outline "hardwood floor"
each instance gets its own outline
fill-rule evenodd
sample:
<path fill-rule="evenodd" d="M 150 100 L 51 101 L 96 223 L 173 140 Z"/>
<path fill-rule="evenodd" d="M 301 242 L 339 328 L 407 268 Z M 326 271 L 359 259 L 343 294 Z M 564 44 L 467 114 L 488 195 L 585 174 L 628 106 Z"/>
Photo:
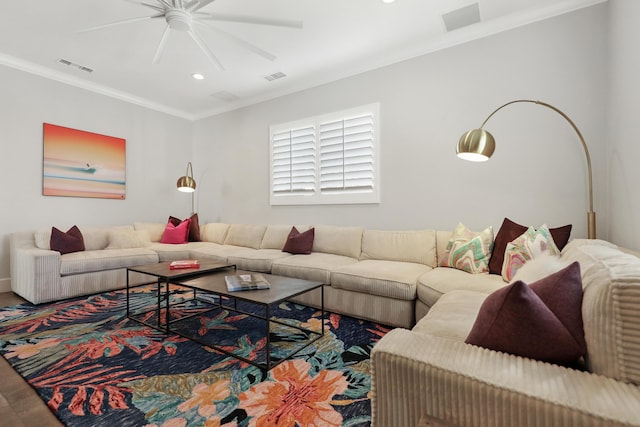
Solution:
<path fill-rule="evenodd" d="M 29 384 L 20 377 L 10 366 L 4 358 L 0 356 L 0 426 L 23 427 L 50 427 L 64 426 L 51 412 L 46 405 Z M 11 306 L 25 301 L 11 292 L 6 293 L 0 293 L 0 307 Z"/>

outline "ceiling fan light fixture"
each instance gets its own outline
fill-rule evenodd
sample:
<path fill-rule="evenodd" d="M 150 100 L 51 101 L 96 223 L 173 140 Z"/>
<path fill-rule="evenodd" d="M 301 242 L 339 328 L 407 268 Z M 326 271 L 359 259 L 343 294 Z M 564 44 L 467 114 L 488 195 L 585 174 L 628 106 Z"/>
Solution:
<path fill-rule="evenodd" d="M 192 26 L 192 17 L 190 13 L 184 10 L 180 9 L 171 9 L 166 12 L 165 17 L 166 21 L 170 28 L 175 30 L 182 31 L 187 31 L 191 30 Z"/>

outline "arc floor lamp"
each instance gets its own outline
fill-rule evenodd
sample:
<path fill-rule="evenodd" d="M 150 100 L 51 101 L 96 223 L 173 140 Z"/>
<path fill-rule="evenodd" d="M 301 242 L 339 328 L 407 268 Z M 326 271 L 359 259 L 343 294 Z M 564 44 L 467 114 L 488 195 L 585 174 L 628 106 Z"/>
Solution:
<path fill-rule="evenodd" d="M 577 134 L 584 150 L 587 162 L 588 172 L 588 182 L 589 210 L 587 213 L 588 239 L 596 239 L 596 215 L 593 208 L 592 170 L 590 155 L 584 139 L 580 131 L 572 120 L 561 110 L 547 103 L 537 100 L 520 99 L 508 102 L 502 105 L 495 110 L 485 119 L 480 128 L 471 130 L 462 135 L 457 146 L 457 156 L 463 159 L 473 161 L 485 161 L 489 159 L 495 150 L 495 141 L 493 136 L 483 128 L 491 117 L 504 107 L 516 103 L 532 103 L 546 107 L 560 114 L 573 128 Z"/>
<path fill-rule="evenodd" d="M 195 214 L 194 213 L 194 194 L 196 187 L 196 182 L 193 177 L 193 171 L 191 162 L 188 162 L 187 168 L 186 175 L 179 178 L 177 182 L 177 187 L 179 191 L 184 192 L 191 193 L 191 215 Z"/>

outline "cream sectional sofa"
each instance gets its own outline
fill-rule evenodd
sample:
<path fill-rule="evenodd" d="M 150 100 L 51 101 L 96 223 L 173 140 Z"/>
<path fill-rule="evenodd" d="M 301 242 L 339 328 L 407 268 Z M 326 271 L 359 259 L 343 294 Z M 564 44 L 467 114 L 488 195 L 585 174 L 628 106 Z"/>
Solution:
<path fill-rule="evenodd" d="M 121 288 L 125 283 L 127 266 L 190 258 L 207 259 L 236 264 L 241 269 L 325 282 L 325 306 L 328 310 L 375 321 L 392 326 L 411 327 L 415 322 L 418 287 L 429 288 L 429 279 L 418 279 L 436 268 L 438 261 L 438 247 L 443 248 L 450 233 L 431 230 L 394 231 L 324 225 L 316 225 L 312 253 L 308 255 L 292 255 L 281 250 L 291 229 L 292 225 L 267 225 L 212 223 L 203 224 L 200 229 L 201 241 L 175 245 L 160 243 L 165 224 L 137 222 L 130 226 L 110 227 L 79 227 L 85 240 L 86 251 L 61 255 L 49 248 L 50 228 L 14 233 L 10 239 L 12 288 L 15 292 L 34 304 Z M 298 298 L 301 303 L 320 305 L 319 293 Z M 113 245 L 114 235 L 138 234 L 137 238 L 116 240 L 127 244 Z M 134 275 L 133 283 L 149 282 L 149 277 Z M 428 299 L 421 306 L 422 313 L 432 301 Z M 310 225 L 295 225 L 302 232 Z M 427 290 L 426 295 L 438 294 L 438 290 Z M 446 241 L 436 245 L 436 235 Z M 463 272 L 472 282 L 476 279 Z"/>
<path fill-rule="evenodd" d="M 603 240 L 574 239 L 562 250 L 561 261 L 579 261 L 583 288 L 582 315 L 587 349 L 586 370 L 572 369 L 474 346 L 464 342 L 488 293 L 454 287 L 455 277 L 447 286 L 443 275 L 456 273 L 437 268 L 429 272 L 437 286 L 419 298 L 429 303 L 437 299 L 423 318 L 410 330 L 399 328 L 392 330 L 377 343 L 372 352 L 372 409 L 374 426 L 546 426 L 570 427 L 599 426 L 640 426 L 640 259 Z M 488 282 L 475 282 L 478 286 L 490 288 L 495 284 Z"/>

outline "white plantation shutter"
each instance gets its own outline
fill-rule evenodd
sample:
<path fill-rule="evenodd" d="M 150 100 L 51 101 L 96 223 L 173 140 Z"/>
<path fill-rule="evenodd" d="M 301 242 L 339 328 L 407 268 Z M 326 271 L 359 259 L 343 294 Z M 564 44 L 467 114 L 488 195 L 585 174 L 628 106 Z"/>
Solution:
<path fill-rule="evenodd" d="M 320 187 L 322 192 L 341 191 L 372 191 L 374 184 L 374 126 L 372 113 L 357 117 L 321 123 L 319 129 L 320 169 Z"/>
<path fill-rule="evenodd" d="M 379 203 L 379 171 L 378 104 L 370 104 L 352 109 L 273 126 L 270 127 L 270 204 L 275 205 L 335 204 Z"/>
<path fill-rule="evenodd" d="M 313 194 L 315 190 L 315 131 L 313 127 L 306 127 L 272 134 L 272 192 L 276 194 Z"/>

